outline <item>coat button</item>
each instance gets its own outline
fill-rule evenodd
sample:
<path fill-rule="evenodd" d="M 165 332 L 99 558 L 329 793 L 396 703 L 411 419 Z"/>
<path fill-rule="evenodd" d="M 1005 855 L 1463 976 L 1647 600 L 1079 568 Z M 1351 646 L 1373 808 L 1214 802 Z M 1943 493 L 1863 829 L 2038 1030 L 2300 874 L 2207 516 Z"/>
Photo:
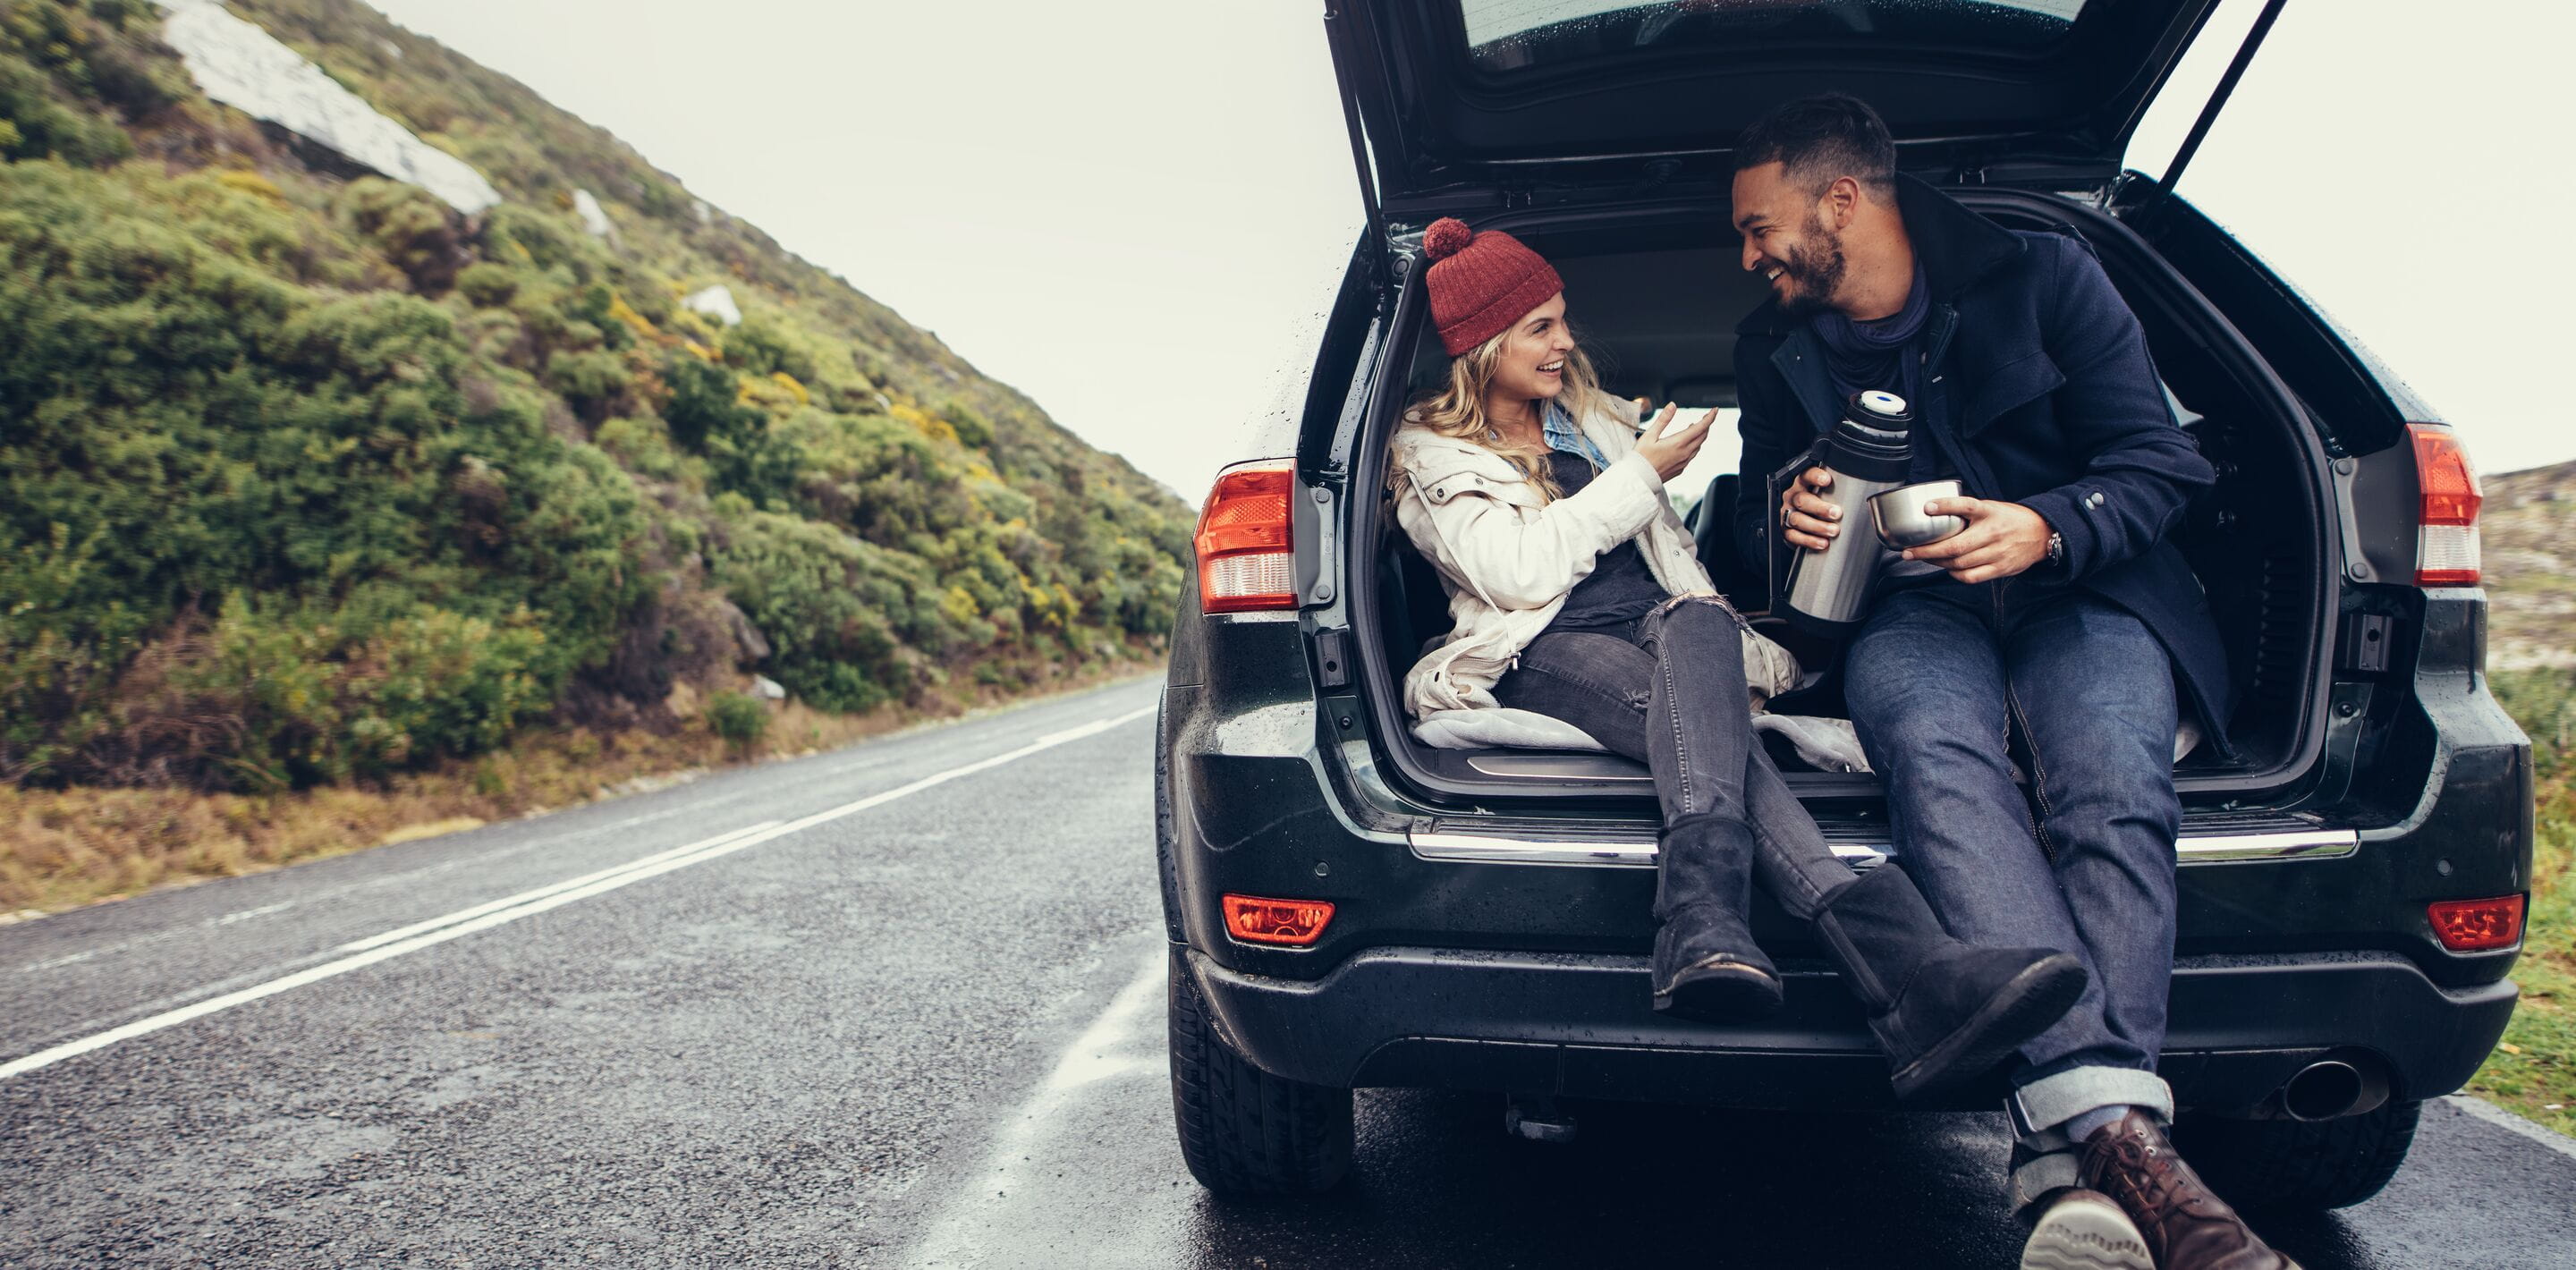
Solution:
<path fill-rule="evenodd" d="M 2087 501 L 2088 506 L 2097 508 L 2103 504 L 2104 500 L 2103 494 L 2098 490 L 2091 493 Z"/>

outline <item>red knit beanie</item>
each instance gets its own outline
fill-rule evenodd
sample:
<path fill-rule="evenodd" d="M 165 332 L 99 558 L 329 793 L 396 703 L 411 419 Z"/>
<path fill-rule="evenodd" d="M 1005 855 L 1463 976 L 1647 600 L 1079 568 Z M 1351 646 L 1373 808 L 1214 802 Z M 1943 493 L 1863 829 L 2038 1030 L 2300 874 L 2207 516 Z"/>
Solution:
<path fill-rule="evenodd" d="M 1491 230 L 1478 233 L 1456 218 L 1444 218 L 1434 221 L 1423 234 L 1423 251 L 1431 262 L 1426 275 L 1433 318 L 1446 351 L 1453 357 L 1471 350 L 1512 326 L 1524 315 L 1564 289 L 1560 277 L 1548 262 L 1507 233 Z"/>

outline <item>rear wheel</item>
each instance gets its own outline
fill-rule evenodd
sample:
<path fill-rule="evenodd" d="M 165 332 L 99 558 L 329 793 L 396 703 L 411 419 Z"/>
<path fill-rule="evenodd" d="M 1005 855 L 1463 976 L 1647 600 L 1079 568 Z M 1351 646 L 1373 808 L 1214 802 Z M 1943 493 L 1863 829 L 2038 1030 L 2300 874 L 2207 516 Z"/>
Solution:
<path fill-rule="evenodd" d="M 2321 1210 L 2356 1205 L 2379 1193 L 2401 1167 L 2417 1131 L 2422 1103 L 2394 1099 L 2369 1112 L 2324 1121 L 2242 1120 L 2186 1115 L 2173 1128 L 2176 1148 L 2222 1199 L 2244 1210 Z"/>
<path fill-rule="evenodd" d="M 1286 1080 L 1259 1070 L 1224 1045 L 1213 1029 L 1195 985 L 1176 956 L 1171 964 L 1169 986 L 1169 1050 L 1174 1109 L 1182 1155 L 1192 1175 L 1210 1191 L 1223 1195 L 1311 1195 L 1330 1189 L 1348 1172 L 1353 1146 L 1352 1091 Z"/>

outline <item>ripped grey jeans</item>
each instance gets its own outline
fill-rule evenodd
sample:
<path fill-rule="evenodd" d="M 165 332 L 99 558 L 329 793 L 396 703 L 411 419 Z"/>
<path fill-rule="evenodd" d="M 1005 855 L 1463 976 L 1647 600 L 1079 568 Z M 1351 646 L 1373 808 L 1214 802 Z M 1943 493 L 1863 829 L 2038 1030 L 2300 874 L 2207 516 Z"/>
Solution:
<path fill-rule="evenodd" d="M 1746 822 L 1758 847 L 1755 880 L 1797 920 L 1811 920 L 1826 898 L 1855 877 L 1832 853 L 1818 827 L 1787 786 L 1750 729 L 1739 617 L 1717 597 L 1680 597 L 1624 625 L 1593 630 L 1549 630 L 1532 642 L 1494 691 L 1500 704 L 1554 716 L 1582 729 L 1609 750 L 1650 767 L 1667 824 L 1689 815 L 1713 813 Z"/>

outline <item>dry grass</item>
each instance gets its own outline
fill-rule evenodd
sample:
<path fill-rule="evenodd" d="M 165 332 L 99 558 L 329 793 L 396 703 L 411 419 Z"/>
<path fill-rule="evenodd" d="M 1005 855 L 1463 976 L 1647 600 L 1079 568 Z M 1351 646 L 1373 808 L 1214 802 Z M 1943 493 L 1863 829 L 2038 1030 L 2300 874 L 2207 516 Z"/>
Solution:
<path fill-rule="evenodd" d="M 2522 994 L 2505 1036 L 2470 1083 L 2470 1091 L 2562 1132 L 2576 1135 L 2576 751 L 2576 671 L 2526 670 L 2497 673 L 2490 682 L 2534 744 L 2536 837 L 2524 946 L 2513 975 Z"/>
<path fill-rule="evenodd" d="M 1130 660 L 1067 673 L 1033 690 L 964 692 L 929 709 L 890 707 L 858 715 L 827 714 L 792 701 L 773 708 L 764 739 L 742 758 L 700 718 L 670 736 L 638 731 L 606 736 L 581 729 L 532 733 L 505 751 L 398 778 L 376 787 L 328 787 L 271 795 L 211 795 L 176 789 L 21 789 L 0 785 L 0 921 L 131 896 L 152 889 L 247 873 L 393 842 L 409 841 L 675 783 L 726 766 L 811 753 L 971 709 L 1081 689 L 1137 675 L 1151 667 Z"/>
<path fill-rule="evenodd" d="M 2513 975 L 2522 993 L 2506 1035 L 2471 1082 L 2470 1091 L 2570 1136 L 2576 1136 L 2576 852 L 2569 848 L 2576 826 L 2562 819 L 2544 827 L 2535 861 L 2534 886 L 2524 948 Z"/>
<path fill-rule="evenodd" d="M 448 819 L 403 826 L 391 831 L 376 845 L 388 846 L 442 836 L 448 834 L 482 827 L 489 822 L 475 816 L 462 816 Z"/>
<path fill-rule="evenodd" d="M 2576 462 L 2506 474 L 2488 480 L 2480 528 L 2487 553 L 2491 686 L 2534 741 L 2536 841 L 2524 949 L 2514 971 L 2522 996 L 2505 1037 L 2471 1082 L 2470 1091 L 2567 1134 L 2576 1135 L 2576 669 L 2576 587 L 2566 563 L 2576 559 Z"/>

